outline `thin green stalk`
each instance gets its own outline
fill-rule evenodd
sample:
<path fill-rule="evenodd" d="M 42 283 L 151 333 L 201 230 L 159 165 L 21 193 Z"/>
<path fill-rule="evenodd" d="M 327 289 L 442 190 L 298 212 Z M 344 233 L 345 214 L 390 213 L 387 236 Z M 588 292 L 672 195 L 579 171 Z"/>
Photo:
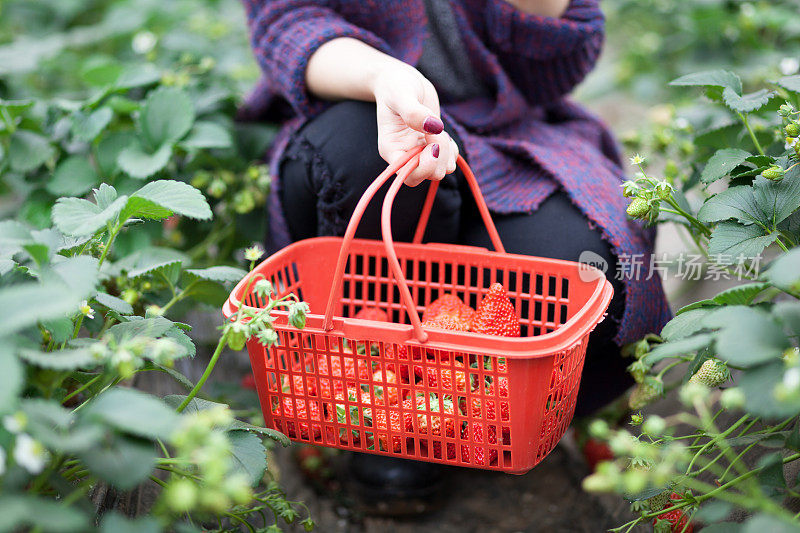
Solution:
<path fill-rule="evenodd" d="M 66 402 L 71 399 L 78 394 L 79 394 L 88 388 L 92 385 L 99 379 L 104 375 L 99 374 L 93 378 L 74 391 L 69 394 L 62 400 L 62 404 Z"/>
<path fill-rule="evenodd" d="M 709 238 L 711 234 L 710 230 L 695 217 L 686 211 L 682 208 L 678 204 L 673 198 L 669 198 L 665 200 L 679 215 L 684 217 L 704 235 Z"/>
<path fill-rule="evenodd" d="M 117 226 L 112 229 L 109 234 L 109 238 L 105 245 L 98 262 L 98 267 L 102 266 L 111 247 L 122 227 L 121 221 Z"/>
<path fill-rule="evenodd" d="M 178 406 L 177 411 L 182 412 L 193 398 L 197 395 L 202 388 L 204 384 L 210 376 L 216 364 L 223 349 L 227 342 L 227 334 L 223 334 L 203 374 L 200 379 L 181 404 Z"/>
<path fill-rule="evenodd" d="M 747 114 L 739 113 L 738 114 L 749 134 L 751 139 L 760 155 L 766 155 L 754 132 L 752 128 L 749 123 L 748 116 Z"/>

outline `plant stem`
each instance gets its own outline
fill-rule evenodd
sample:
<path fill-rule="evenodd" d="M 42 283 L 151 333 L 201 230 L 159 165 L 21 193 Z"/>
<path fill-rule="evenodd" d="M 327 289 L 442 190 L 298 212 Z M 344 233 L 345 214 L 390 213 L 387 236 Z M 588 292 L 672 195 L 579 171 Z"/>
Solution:
<path fill-rule="evenodd" d="M 74 391 L 69 394 L 62 400 L 62 404 L 66 402 L 78 394 L 82 392 L 88 388 L 92 385 L 99 379 L 102 377 L 102 374 L 99 374 L 93 378 Z"/>
<path fill-rule="evenodd" d="M 766 155 L 756 136 L 752 128 L 749 123 L 748 116 L 747 114 L 739 113 L 738 114 L 749 134 L 756 148 L 760 155 Z"/>
<path fill-rule="evenodd" d="M 120 231 L 122 227 L 122 222 L 119 222 L 116 227 L 111 230 L 109 234 L 109 238 L 105 245 L 102 253 L 99 259 L 98 264 L 98 268 L 102 265 L 105 260 L 108 253 L 113 243 Z"/>
<path fill-rule="evenodd" d="M 210 376 L 215 366 L 224 347 L 227 343 L 227 332 L 221 338 L 203 374 L 200 379 L 189 393 L 182 403 L 178 406 L 177 411 L 182 412 L 193 398 L 197 395 L 202 388 L 204 384 Z"/>
<path fill-rule="evenodd" d="M 707 237 L 710 237 L 711 233 L 710 230 L 695 217 L 689 213 L 684 210 L 673 198 L 669 198 L 665 200 L 677 213 L 685 218 L 703 234 Z"/>

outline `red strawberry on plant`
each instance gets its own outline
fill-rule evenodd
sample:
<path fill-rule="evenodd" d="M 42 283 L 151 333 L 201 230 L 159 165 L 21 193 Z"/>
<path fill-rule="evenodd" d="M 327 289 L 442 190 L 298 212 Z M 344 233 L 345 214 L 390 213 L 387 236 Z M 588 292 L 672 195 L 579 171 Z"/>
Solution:
<path fill-rule="evenodd" d="M 501 284 L 493 283 L 478 307 L 472 319 L 470 328 L 473 332 L 491 335 L 511 337 L 519 337 L 521 333 L 520 328 L 520 323 L 515 310 L 505 290 Z"/>
<path fill-rule="evenodd" d="M 253 374 L 247 374 L 241 379 L 240 386 L 245 389 L 256 390 L 256 385 L 255 378 Z"/>
<path fill-rule="evenodd" d="M 595 471 L 597 466 L 600 462 L 612 460 L 614 456 L 609 446 L 604 442 L 590 437 L 587 439 L 582 448 L 582 452 L 589 468 L 593 471 Z"/>
<path fill-rule="evenodd" d="M 462 326 L 464 331 L 468 331 L 470 322 L 475 312 L 472 308 L 463 302 L 460 298 L 453 294 L 445 294 L 426 307 L 422 317 L 423 321 L 429 321 L 441 317 L 446 317 L 451 319 Z"/>
<path fill-rule="evenodd" d="M 653 520 L 654 533 L 693 533 L 694 529 L 693 524 L 689 523 L 689 518 L 682 508 L 673 510 L 660 514 Z M 682 500 L 682 495 L 673 492 L 669 495 L 671 500 Z M 668 504 L 668 507 L 672 505 Z"/>
<path fill-rule="evenodd" d="M 362 308 L 358 311 L 354 317 L 355 319 L 369 320 L 381 322 L 389 322 L 389 318 L 387 312 L 379 308 L 375 307 L 368 306 Z"/>

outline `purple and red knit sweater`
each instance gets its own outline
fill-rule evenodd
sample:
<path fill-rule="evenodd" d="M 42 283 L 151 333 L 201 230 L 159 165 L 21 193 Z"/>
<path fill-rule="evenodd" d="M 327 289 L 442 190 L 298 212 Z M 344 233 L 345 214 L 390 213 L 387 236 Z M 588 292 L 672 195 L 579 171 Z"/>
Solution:
<path fill-rule="evenodd" d="M 620 259 L 646 253 L 645 265 L 653 246 L 654 232 L 627 218 L 620 185 L 624 175 L 614 140 L 601 122 L 585 110 L 565 98 L 593 67 L 601 49 L 604 36 L 604 19 L 597 0 L 573 0 L 559 19 L 526 14 L 503 0 L 453 0 L 452 4 L 461 36 L 476 74 L 484 80 L 494 97 L 443 105 L 442 117 L 455 128 L 490 209 L 498 213 L 531 212 L 559 186 L 592 222 L 597 225 Z M 280 180 L 276 167 L 289 136 L 329 104 L 308 94 L 304 81 L 308 58 L 324 43 L 336 37 L 353 37 L 414 66 L 420 57 L 427 30 L 426 13 L 423 0 L 243 0 L 249 21 L 253 49 L 264 76 L 246 105 L 248 117 L 275 115 L 275 110 L 284 110 L 285 124 L 272 150 L 273 178 Z M 670 316 L 659 276 L 626 280 L 626 307 L 616 340 L 624 344 L 661 328 Z M 273 193 L 271 207 L 275 237 L 283 244 L 289 243 L 277 196 Z"/>

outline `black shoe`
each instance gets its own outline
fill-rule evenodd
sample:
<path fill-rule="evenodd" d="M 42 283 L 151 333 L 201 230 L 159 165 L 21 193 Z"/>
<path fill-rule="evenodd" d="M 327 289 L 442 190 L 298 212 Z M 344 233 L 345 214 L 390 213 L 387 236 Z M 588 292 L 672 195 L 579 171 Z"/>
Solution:
<path fill-rule="evenodd" d="M 446 467 L 438 464 L 383 456 L 371 454 L 353 453 L 348 464 L 349 479 L 354 493 L 366 514 L 393 516 L 421 514 L 437 508 L 441 503 L 440 498 L 444 491 Z"/>

